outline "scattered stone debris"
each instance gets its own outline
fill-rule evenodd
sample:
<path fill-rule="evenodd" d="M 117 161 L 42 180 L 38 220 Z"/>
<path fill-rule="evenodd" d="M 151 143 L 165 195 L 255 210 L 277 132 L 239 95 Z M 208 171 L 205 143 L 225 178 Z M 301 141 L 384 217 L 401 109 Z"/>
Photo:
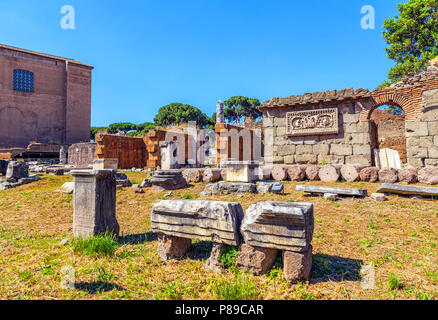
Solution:
<path fill-rule="evenodd" d="M 257 182 L 256 187 L 257 185 L 257 192 L 261 194 L 266 194 L 273 193 L 278 194 L 283 193 L 284 189 L 284 184 L 281 182 L 272 182 L 260 181 L 262 182 Z"/>
<path fill-rule="evenodd" d="M 68 243 L 69 239 L 67 238 L 64 239 L 59 243 L 64 246 L 65 245 Z"/>
<path fill-rule="evenodd" d="M 151 183 L 150 179 L 144 179 L 141 184 L 140 186 L 141 188 L 145 188 L 152 187 L 152 183 Z"/>
<path fill-rule="evenodd" d="M 181 171 L 173 171 L 167 170 L 169 171 L 156 171 L 154 175 L 150 180 L 154 191 L 161 192 L 167 190 L 175 190 L 185 188 L 187 187 L 187 183 L 183 176 Z"/>
<path fill-rule="evenodd" d="M 59 191 L 66 194 L 73 194 L 74 190 L 74 183 L 72 182 L 65 182 L 61 187 Z"/>
<path fill-rule="evenodd" d="M 311 186 L 299 185 L 295 187 L 297 191 L 302 191 L 306 193 L 317 194 L 321 194 L 323 195 L 327 193 L 334 194 L 341 196 L 352 196 L 359 197 L 363 198 L 368 196 L 368 194 L 367 190 L 363 189 L 343 188 L 323 187 L 317 186 Z"/>
<path fill-rule="evenodd" d="M 213 184 L 209 184 L 205 187 L 204 191 L 208 191 L 215 195 L 240 194 L 243 194 L 250 193 L 254 194 L 257 193 L 257 185 L 254 183 L 235 183 L 229 182 L 222 181 Z"/>
<path fill-rule="evenodd" d="M 324 199 L 332 201 L 338 201 L 339 199 L 339 198 L 338 194 L 330 193 L 324 193 L 323 198 L 324 196 Z"/>
<path fill-rule="evenodd" d="M 116 179 L 116 183 L 117 187 L 129 187 L 132 185 L 130 181 L 126 175 L 127 174 L 121 173 L 116 172 L 114 175 L 115 179 Z"/>
<path fill-rule="evenodd" d="M 386 194 L 380 193 L 373 193 L 371 196 L 374 200 L 378 202 L 382 202 L 387 201 L 387 199 L 385 195 Z"/>

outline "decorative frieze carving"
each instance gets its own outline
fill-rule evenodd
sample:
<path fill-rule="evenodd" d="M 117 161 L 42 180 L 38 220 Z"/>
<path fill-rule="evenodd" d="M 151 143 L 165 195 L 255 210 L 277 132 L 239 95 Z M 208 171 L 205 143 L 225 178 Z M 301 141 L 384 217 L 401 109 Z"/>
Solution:
<path fill-rule="evenodd" d="M 326 109 L 321 109 L 301 111 L 289 112 L 286 115 L 286 134 L 292 136 L 320 135 L 325 134 L 338 134 L 339 130 L 338 121 L 338 108 L 328 108 Z"/>

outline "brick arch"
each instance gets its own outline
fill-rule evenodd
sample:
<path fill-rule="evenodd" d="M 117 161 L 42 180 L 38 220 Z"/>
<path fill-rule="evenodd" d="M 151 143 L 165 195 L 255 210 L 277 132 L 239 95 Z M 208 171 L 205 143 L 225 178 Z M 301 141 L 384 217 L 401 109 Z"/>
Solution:
<path fill-rule="evenodd" d="M 360 117 L 361 121 L 369 121 L 371 117 L 373 111 L 377 108 L 384 105 L 391 105 L 400 107 L 404 111 L 405 115 L 405 119 L 409 121 L 413 121 L 417 119 L 417 114 L 414 107 L 409 99 L 401 95 L 394 93 L 377 93 L 371 95 L 371 98 L 367 104 L 366 108 L 360 113 Z"/>

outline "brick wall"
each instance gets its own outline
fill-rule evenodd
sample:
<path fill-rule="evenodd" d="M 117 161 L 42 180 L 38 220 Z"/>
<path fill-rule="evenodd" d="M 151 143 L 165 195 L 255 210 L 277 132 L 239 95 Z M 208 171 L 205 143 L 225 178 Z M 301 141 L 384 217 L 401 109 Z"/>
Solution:
<path fill-rule="evenodd" d="M 143 168 L 146 164 L 146 147 L 143 138 L 138 138 L 126 136 L 121 136 L 105 134 L 96 134 L 95 140 L 97 144 L 95 154 L 96 152 L 96 158 L 101 159 L 119 159 L 118 165 L 120 169 Z"/>
<path fill-rule="evenodd" d="M 66 65 L 67 61 L 62 58 L 57 59 L 46 55 L 29 53 L 20 49 L 14 50 L 0 44 L 0 147 L 26 147 L 30 142 L 68 144 L 79 142 L 88 142 L 90 138 L 91 82 L 91 67 L 73 63 L 69 63 L 68 70 Z M 13 69 L 23 69 L 34 73 L 34 92 L 13 91 Z"/>

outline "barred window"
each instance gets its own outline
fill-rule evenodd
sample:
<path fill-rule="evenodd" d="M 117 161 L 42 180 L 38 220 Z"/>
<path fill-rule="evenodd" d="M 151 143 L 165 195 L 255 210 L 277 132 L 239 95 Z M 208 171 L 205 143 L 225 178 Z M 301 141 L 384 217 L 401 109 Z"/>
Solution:
<path fill-rule="evenodd" d="M 19 91 L 30 92 L 34 92 L 34 76 L 33 72 L 28 71 L 24 70 L 14 70 L 13 73 L 13 90 Z"/>

